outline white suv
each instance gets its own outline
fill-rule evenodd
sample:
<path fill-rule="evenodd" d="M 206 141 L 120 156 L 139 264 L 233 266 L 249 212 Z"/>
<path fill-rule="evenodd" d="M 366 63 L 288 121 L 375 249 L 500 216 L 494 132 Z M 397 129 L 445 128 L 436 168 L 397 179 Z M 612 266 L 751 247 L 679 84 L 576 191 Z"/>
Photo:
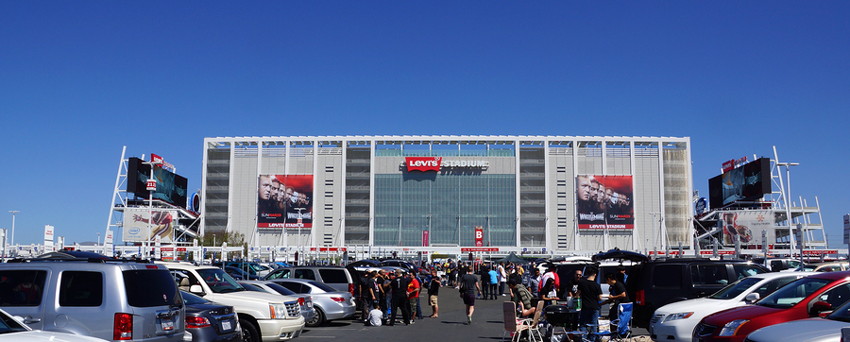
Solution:
<path fill-rule="evenodd" d="M 258 342 L 263 341 L 278 341 L 291 339 L 300 335 L 305 323 L 297 298 L 258 292 L 248 291 L 222 269 L 210 266 L 196 266 L 186 263 L 162 263 L 173 272 L 180 288 L 214 302 L 226 305 L 233 306 L 238 315 L 244 341 Z"/>

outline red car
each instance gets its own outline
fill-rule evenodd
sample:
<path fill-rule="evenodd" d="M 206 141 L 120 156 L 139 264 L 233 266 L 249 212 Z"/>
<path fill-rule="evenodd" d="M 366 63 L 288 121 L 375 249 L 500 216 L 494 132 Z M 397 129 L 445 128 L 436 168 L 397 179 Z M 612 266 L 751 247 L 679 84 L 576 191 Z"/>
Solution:
<path fill-rule="evenodd" d="M 709 341 L 742 342 L 749 333 L 766 326 L 805 318 L 825 315 L 850 299 L 850 271 L 819 274 L 800 279 L 790 283 L 752 305 L 734 308 L 716 313 L 705 317 L 696 327 L 693 333 L 693 341 L 707 342 Z"/>

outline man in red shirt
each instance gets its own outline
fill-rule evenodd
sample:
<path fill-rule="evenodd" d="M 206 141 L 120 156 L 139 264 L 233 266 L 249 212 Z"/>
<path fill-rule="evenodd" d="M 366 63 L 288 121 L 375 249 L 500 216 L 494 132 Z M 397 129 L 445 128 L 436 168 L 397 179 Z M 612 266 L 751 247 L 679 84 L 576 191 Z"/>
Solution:
<path fill-rule="evenodd" d="M 411 323 L 413 323 L 417 307 L 417 300 L 420 293 L 421 286 L 419 282 L 412 272 L 408 272 L 407 276 L 410 282 L 409 281 L 407 292 L 407 296 L 411 310 Z"/>

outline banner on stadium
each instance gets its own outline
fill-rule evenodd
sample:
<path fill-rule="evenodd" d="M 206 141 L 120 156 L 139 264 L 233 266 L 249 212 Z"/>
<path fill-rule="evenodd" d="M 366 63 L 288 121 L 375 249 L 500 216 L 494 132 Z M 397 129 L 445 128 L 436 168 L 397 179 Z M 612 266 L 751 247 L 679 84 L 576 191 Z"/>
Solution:
<path fill-rule="evenodd" d="M 177 211 L 171 210 L 153 209 L 153 221 L 151 223 L 149 209 L 145 208 L 128 208 L 124 210 L 122 239 L 126 242 L 132 242 L 153 241 L 158 236 L 162 242 L 172 242 L 174 234 L 174 221 L 177 216 Z"/>
<path fill-rule="evenodd" d="M 313 210 L 312 204 L 313 194 L 313 175 L 260 175 L 258 181 L 257 228 L 312 228 Z"/>
<path fill-rule="evenodd" d="M 734 245 L 736 241 L 740 241 L 742 246 L 762 244 L 761 237 L 762 231 L 766 231 L 766 240 L 768 245 L 775 244 L 775 219 L 774 212 L 769 210 L 738 210 L 740 211 L 723 212 L 720 217 L 723 222 L 723 243 L 727 245 Z"/>
<path fill-rule="evenodd" d="M 578 221 L 578 229 L 590 230 L 603 229 L 628 230 L 634 229 L 633 182 L 633 176 L 577 175 L 576 180 L 576 210 Z"/>
<path fill-rule="evenodd" d="M 474 234 L 475 246 L 478 247 L 483 247 L 484 243 L 483 242 L 483 235 L 484 235 L 483 231 L 483 227 L 479 226 L 476 226 L 474 230 Z"/>

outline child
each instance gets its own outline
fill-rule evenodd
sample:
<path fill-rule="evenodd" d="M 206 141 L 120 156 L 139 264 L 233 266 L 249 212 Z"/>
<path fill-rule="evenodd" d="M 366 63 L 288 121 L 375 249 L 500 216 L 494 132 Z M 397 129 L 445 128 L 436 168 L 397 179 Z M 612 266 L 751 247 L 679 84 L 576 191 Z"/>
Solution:
<path fill-rule="evenodd" d="M 382 324 L 383 313 L 380 309 L 380 304 L 377 304 L 370 312 L 369 310 L 368 319 L 368 325 L 373 326 L 381 326 Z"/>

